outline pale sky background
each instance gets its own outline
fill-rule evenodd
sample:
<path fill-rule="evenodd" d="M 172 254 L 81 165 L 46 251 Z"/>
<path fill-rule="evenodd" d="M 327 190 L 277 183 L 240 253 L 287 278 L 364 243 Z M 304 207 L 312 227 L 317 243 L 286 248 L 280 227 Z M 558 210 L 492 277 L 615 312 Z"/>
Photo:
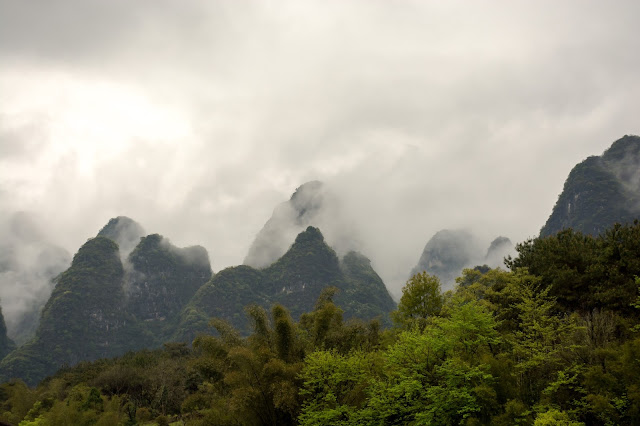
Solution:
<path fill-rule="evenodd" d="M 364 251 L 393 292 L 400 287 L 432 234 L 443 228 L 469 228 L 488 241 L 501 234 L 517 242 L 537 234 L 549 215 L 571 167 L 590 155 L 598 155 L 623 134 L 640 134 L 640 1 L 376 1 L 307 1 L 29 0 L 1 1 L 0 6 L 0 207 L 5 214 L 21 210 L 38 214 L 52 240 L 73 253 L 112 217 L 125 214 L 178 245 L 202 244 L 208 249 L 214 271 L 241 263 L 252 241 L 277 204 L 289 198 L 297 186 L 311 179 L 323 180 L 342 196 L 363 237 Z"/>

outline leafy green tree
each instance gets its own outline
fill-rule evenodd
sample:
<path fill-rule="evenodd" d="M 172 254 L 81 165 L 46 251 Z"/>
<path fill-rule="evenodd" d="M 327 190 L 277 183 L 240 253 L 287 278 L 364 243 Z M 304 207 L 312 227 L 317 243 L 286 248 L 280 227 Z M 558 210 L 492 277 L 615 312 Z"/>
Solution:
<path fill-rule="evenodd" d="M 300 394 L 305 400 L 299 419 L 300 424 L 309 426 L 313 425 L 340 424 L 359 424 L 361 417 L 359 411 L 367 401 L 367 390 L 371 383 L 375 374 L 373 370 L 377 362 L 377 355 L 373 353 L 353 352 L 347 355 L 340 354 L 335 351 L 321 351 L 312 352 L 306 357 L 301 376 L 303 382 Z"/>
<path fill-rule="evenodd" d="M 598 246 L 596 238 L 568 229 L 562 231 L 555 235 L 536 239 L 531 239 L 515 246 L 519 256 L 513 259 L 508 258 L 505 263 L 513 271 L 526 267 L 530 273 L 539 277 L 543 285 L 551 287 L 550 295 L 556 298 L 562 307 L 587 311 L 593 307 L 590 301 L 592 295 L 589 290 L 594 284 L 591 275 L 597 262 L 597 254 Z"/>
<path fill-rule="evenodd" d="M 400 333 L 398 340 L 382 354 L 385 361 L 382 369 L 383 379 L 376 381 L 372 387 L 371 398 L 362 415 L 384 424 L 406 424 L 410 423 L 442 425 L 459 424 L 467 419 L 489 417 L 495 405 L 495 393 L 492 388 L 493 379 L 486 362 L 490 354 L 490 345 L 499 343 L 499 337 L 496 331 L 496 324 L 490 311 L 477 302 L 453 298 L 446 310 L 449 315 L 437 318 L 422 331 L 416 328 Z"/>
<path fill-rule="evenodd" d="M 543 389 L 554 379 L 556 374 L 575 359 L 579 345 L 576 338 L 578 334 L 577 316 L 558 315 L 555 299 L 549 295 L 550 288 L 542 286 L 539 278 L 528 274 L 526 270 L 518 270 L 515 274 L 515 279 L 511 284 L 511 289 L 517 297 L 517 302 L 512 307 L 517 314 L 518 326 L 507 337 L 515 363 L 514 371 L 520 390 L 520 398 L 524 401 L 532 404 L 540 397 Z"/>
<path fill-rule="evenodd" d="M 428 319 L 439 314 L 442 308 L 444 300 L 441 291 L 441 284 L 438 277 L 422 272 L 411 277 L 403 288 L 403 293 L 397 310 L 392 313 L 392 318 L 395 323 L 405 328 L 416 326 L 423 329 L 426 325 Z"/>
<path fill-rule="evenodd" d="M 554 409 L 550 409 L 546 411 L 537 415 L 534 422 L 534 426 L 583 426 L 584 423 L 572 420 L 569 415 L 565 412 Z"/>
<path fill-rule="evenodd" d="M 0 385 L 0 419 L 10 423 L 17 424 L 29 411 L 37 400 L 37 393 L 31 389 L 23 382 L 19 380 L 14 380 Z"/>

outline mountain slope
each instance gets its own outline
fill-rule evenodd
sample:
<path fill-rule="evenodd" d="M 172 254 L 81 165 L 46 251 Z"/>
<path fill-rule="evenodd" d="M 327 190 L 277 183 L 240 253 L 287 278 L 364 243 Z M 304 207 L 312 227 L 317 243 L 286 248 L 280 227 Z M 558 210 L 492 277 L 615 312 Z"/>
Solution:
<path fill-rule="evenodd" d="M 177 340 L 189 340 L 198 332 L 206 331 L 208 320 L 212 317 L 223 318 L 242 330 L 247 330 L 247 321 L 243 312 L 244 307 L 253 303 L 266 307 L 276 303 L 283 304 L 296 319 L 302 314 L 312 310 L 315 302 L 322 290 L 328 286 L 335 286 L 340 290 L 335 301 L 345 312 L 345 317 L 357 316 L 364 319 L 380 316 L 384 318 L 395 306 L 382 281 L 371 267 L 368 259 L 356 253 L 350 253 L 340 260 L 333 249 L 326 244 L 323 236 L 318 229 L 310 226 L 296 237 L 295 242 L 283 256 L 267 268 L 259 270 L 245 265 L 226 269 L 218 273 L 204 286 L 197 293 L 182 313 L 179 331 L 176 335 Z"/>
<path fill-rule="evenodd" d="M 173 334 L 174 320 L 200 287 L 210 279 L 212 274 L 206 250 L 201 245 L 181 249 L 174 246 L 166 239 L 156 233 L 142 238 L 137 246 L 129 255 L 124 285 L 126 300 L 124 310 L 136 320 L 144 322 L 144 326 L 155 336 L 155 346 L 162 344 L 167 336 Z"/>
<path fill-rule="evenodd" d="M 540 233 L 541 237 L 555 234 L 563 229 L 570 228 L 587 234 L 596 235 L 611 227 L 615 223 L 630 223 L 635 219 L 640 217 L 640 136 L 625 136 L 615 142 L 600 156 L 592 156 L 575 166 L 570 173 L 567 179 L 550 216 Z"/>
<path fill-rule="evenodd" d="M 111 356 L 121 352 L 122 335 L 119 330 L 125 325 L 119 308 L 124 297 L 121 283 L 124 273 L 120 259 L 117 244 L 111 240 L 103 237 L 96 237 L 86 242 L 74 257 L 71 267 L 57 278 L 56 286 L 43 311 L 40 325 L 33 340 L 8 355 L 0 364 L 0 377 L 5 381 L 13 377 L 20 377 L 28 383 L 33 384 L 43 377 L 52 373 L 65 364 L 72 365 L 81 360 L 89 360 Z"/>
<path fill-rule="evenodd" d="M 55 288 L 43 310 L 40 324 L 34 338 L 7 356 L 0 364 L 0 379 L 21 378 L 31 385 L 65 365 L 73 365 L 80 361 L 121 355 L 127 351 L 160 346 L 173 331 L 178 315 L 200 286 L 210 279 L 211 271 L 206 250 L 201 247 L 177 248 L 157 233 L 140 239 L 138 231 L 143 229 L 129 218 L 120 217 L 114 219 L 94 238 L 87 241 L 74 257 L 70 268 L 58 276 Z M 127 244 L 136 238 L 140 241 L 122 265 L 123 251 L 111 237 Z M 107 229 L 118 232 L 103 232 Z"/>

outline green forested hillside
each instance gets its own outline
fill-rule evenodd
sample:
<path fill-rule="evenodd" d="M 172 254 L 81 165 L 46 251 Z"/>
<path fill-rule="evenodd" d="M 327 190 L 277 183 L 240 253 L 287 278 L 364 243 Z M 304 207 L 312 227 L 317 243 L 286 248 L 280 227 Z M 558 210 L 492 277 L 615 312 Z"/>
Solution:
<path fill-rule="evenodd" d="M 71 365 L 81 360 L 88 360 L 117 355 L 124 336 L 121 329 L 126 326 L 120 308 L 124 295 L 121 283 L 124 273 L 118 251 L 118 246 L 112 240 L 102 237 L 96 237 L 86 242 L 74 257 L 70 268 L 58 277 L 51 297 L 44 308 L 35 338 L 11 353 L 0 364 L 1 379 L 7 380 L 13 377 L 19 377 L 31 384 L 54 372 L 63 365 Z"/>
<path fill-rule="evenodd" d="M 162 344 L 174 332 L 175 322 L 182 309 L 189 301 L 200 287 L 209 280 L 212 274 L 207 253 L 203 247 L 197 246 L 179 249 L 158 234 L 153 234 L 142 238 L 127 260 L 133 266 L 127 273 L 124 284 L 126 299 L 124 310 L 136 320 L 144 322 L 144 327 L 154 334 L 154 347 Z"/>
<path fill-rule="evenodd" d="M 116 359 L 96 361 L 61 370 L 32 390 L 17 381 L 0 385 L 0 419 L 23 425 L 155 424 L 218 425 L 308 425 L 417 424 L 440 425 L 640 425 L 640 249 L 638 242 L 639 222 L 614 228 L 598 238 L 571 231 L 517 245 L 517 256 L 509 261 L 511 270 L 464 270 L 455 290 L 443 293 L 438 278 L 424 273 L 414 276 L 406 285 L 391 329 L 383 330 L 378 322 L 345 321 L 343 312 L 335 303 L 335 287 L 323 290 L 311 310 L 295 321 L 285 307 L 275 303 L 267 310 L 254 304 L 245 309 L 250 332 L 247 338 L 221 318 L 210 321 L 217 334 L 198 336 L 190 348 L 183 344 L 167 344 L 162 350 L 131 353 Z M 238 271 L 227 270 L 227 276 L 258 277 L 259 271 L 242 266 Z M 569 297 L 571 289 L 578 297 Z"/>
<path fill-rule="evenodd" d="M 340 261 L 334 251 L 326 244 L 320 230 L 309 226 L 305 231 L 299 234 L 290 249 L 279 259 L 269 267 L 259 270 L 246 266 L 233 267 L 221 271 L 199 290 L 182 314 L 177 340 L 189 340 L 199 332 L 206 331 L 209 318 L 218 317 L 228 321 L 241 330 L 246 330 L 249 324 L 243 313 L 244 306 L 256 304 L 267 308 L 275 302 L 287 307 L 294 318 L 299 318 L 302 313 L 310 311 L 315 301 L 325 287 L 333 286 L 340 290 L 335 298 L 347 317 L 357 316 L 366 320 L 378 316 L 384 321 L 388 321 L 387 315 L 395 306 L 383 282 L 371 267 L 368 258 L 353 252 L 348 254 Z"/>
<path fill-rule="evenodd" d="M 43 310 L 35 337 L 8 355 L 0 363 L 0 378 L 6 380 L 17 377 L 32 385 L 62 366 L 99 358 L 123 355 L 126 351 L 160 347 L 174 332 L 178 315 L 197 289 L 211 277 L 211 271 L 207 254 L 203 247 L 176 248 L 167 240 L 156 234 L 140 238 L 141 227 L 129 218 L 119 217 L 109 221 L 96 237 L 87 241 L 74 257 L 71 267 L 56 278 L 54 291 Z M 129 245 L 136 239 L 136 247 L 122 264 L 123 253 L 116 240 Z"/>
<path fill-rule="evenodd" d="M 552 213 L 539 234 L 544 237 L 569 228 L 585 233 L 595 235 L 610 227 L 615 223 L 629 223 L 640 217 L 640 137 L 627 135 L 613 143 L 611 147 L 601 156 L 592 156 L 575 166 L 569 175 Z"/>

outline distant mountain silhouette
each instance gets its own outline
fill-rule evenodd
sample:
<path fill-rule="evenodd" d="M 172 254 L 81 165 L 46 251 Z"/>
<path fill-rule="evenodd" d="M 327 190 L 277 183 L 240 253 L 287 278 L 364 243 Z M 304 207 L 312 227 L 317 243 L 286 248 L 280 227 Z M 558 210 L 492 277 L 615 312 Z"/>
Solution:
<path fill-rule="evenodd" d="M 440 230 L 427 243 L 416 266 L 411 270 L 411 276 L 424 271 L 438 277 L 445 288 L 452 288 L 455 284 L 455 279 L 460 276 L 463 269 L 484 264 L 494 267 L 502 266 L 504 257 L 513 251 L 513 245 L 509 238 L 499 237 L 493 240 L 488 249 L 484 252 L 478 241 L 470 232 L 463 230 Z"/>

